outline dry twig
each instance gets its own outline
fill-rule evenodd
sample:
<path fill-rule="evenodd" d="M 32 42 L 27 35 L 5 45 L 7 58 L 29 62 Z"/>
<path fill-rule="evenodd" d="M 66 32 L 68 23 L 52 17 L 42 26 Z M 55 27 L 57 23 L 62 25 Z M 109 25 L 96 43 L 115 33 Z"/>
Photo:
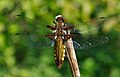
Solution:
<path fill-rule="evenodd" d="M 66 51 L 69 62 L 71 68 L 72 76 L 75 77 L 80 77 L 80 73 L 77 60 L 75 52 L 73 45 L 73 43 L 72 38 L 71 38 L 67 40 L 66 45 Z"/>

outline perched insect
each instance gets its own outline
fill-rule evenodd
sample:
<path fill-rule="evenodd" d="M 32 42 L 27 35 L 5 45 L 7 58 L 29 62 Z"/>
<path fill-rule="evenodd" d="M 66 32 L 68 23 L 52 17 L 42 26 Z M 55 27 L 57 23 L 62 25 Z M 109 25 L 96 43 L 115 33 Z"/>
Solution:
<path fill-rule="evenodd" d="M 21 35 L 22 40 L 25 40 L 21 42 L 25 43 L 23 44 L 30 46 L 28 47 L 38 48 L 52 46 L 54 46 L 54 54 L 55 62 L 58 68 L 61 68 L 62 65 L 64 60 L 65 54 L 65 47 L 66 49 L 65 43 L 68 39 L 72 38 L 73 40 L 74 48 L 78 50 L 81 49 L 87 49 L 93 47 L 94 47 L 107 43 L 109 41 L 108 37 L 104 36 L 102 31 L 103 25 L 106 19 L 105 17 L 101 17 L 101 18 L 92 23 L 82 23 L 78 25 L 71 24 L 65 21 L 67 20 L 61 15 L 56 16 L 55 18 L 54 25 L 52 26 L 47 26 L 47 28 L 45 27 L 44 26 L 42 22 L 38 22 L 36 21 L 34 22 L 19 15 L 15 19 L 16 23 L 19 24 L 20 22 L 20 34 L 18 33 L 14 34 L 17 35 Z M 54 32 L 52 32 L 47 29 L 50 29 Z M 70 34 L 67 32 L 70 31 Z M 13 42 L 15 40 L 14 38 Z M 36 23 L 38 24 L 33 24 Z"/>
<path fill-rule="evenodd" d="M 46 35 L 47 37 L 54 41 L 54 50 L 55 48 L 54 56 L 56 64 L 58 68 L 61 68 L 62 65 L 64 60 L 65 52 L 65 41 L 66 41 L 72 37 L 70 36 L 72 35 L 68 34 L 67 30 L 69 30 L 73 28 L 73 26 L 68 26 L 63 22 L 65 22 L 65 18 L 63 16 L 59 15 L 54 18 L 56 19 L 55 26 L 46 26 L 52 30 L 55 30 L 53 34 L 50 34 Z"/>

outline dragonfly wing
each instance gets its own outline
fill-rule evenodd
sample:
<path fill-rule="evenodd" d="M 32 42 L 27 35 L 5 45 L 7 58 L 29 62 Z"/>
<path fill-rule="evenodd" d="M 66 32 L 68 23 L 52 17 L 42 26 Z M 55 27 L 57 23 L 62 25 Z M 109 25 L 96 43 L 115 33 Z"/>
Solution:
<path fill-rule="evenodd" d="M 101 37 L 93 37 L 92 39 L 92 37 L 88 39 L 82 39 L 84 38 L 79 39 L 77 38 L 73 38 L 74 41 L 73 42 L 75 49 L 79 50 L 80 49 L 84 49 L 82 50 L 87 49 L 89 49 L 90 48 L 99 46 L 108 42 L 109 41 L 108 37 L 104 36 L 99 36 Z"/>
<path fill-rule="evenodd" d="M 47 22 L 49 23 L 45 23 L 48 21 L 44 21 L 41 19 L 33 19 L 27 18 L 21 15 L 16 15 L 12 17 L 11 18 L 9 22 L 9 24 L 15 24 L 15 26 L 19 27 L 19 32 L 22 33 L 27 33 L 38 34 L 42 34 L 49 33 L 52 31 L 50 30 L 46 27 L 46 26 L 52 23 Z"/>
<path fill-rule="evenodd" d="M 78 24 L 72 24 L 67 22 L 66 25 L 69 26 L 74 26 L 74 27 L 71 31 L 71 33 L 80 33 L 84 35 L 86 32 L 91 33 L 92 31 L 92 33 L 96 31 L 100 34 L 102 34 L 103 30 L 103 27 L 105 26 L 103 26 L 108 19 L 107 17 L 101 17 L 99 18 L 90 20 L 92 21 L 83 22 L 79 21 L 81 22 Z M 89 35 L 89 34 L 88 33 L 88 35 Z"/>
<path fill-rule="evenodd" d="M 46 37 L 45 38 L 45 34 L 52 33 L 52 31 L 51 31 L 46 27 L 49 23 L 48 24 L 45 22 L 38 20 L 40 21 L 38 21 L 23 17 L 24 16 L 21 16 L 17 15 L 19 16 L 14 16 L 10 21 L 9 25 L 12 25 L 17 26 L 18 30 L 16 31 L 18 32 L 12 33 L 10 37 L 12 41 L 14 44 L 19 42 L 19 43 L 29 47 L 37 48 L 46 47 L 51 47 L 52 45 L 52 41 L 50 40 Z"/>
<path fill-rule="evenodd" d="M 103 25 L 107 19 L 106 17 L 101 17 L 101 18 L 91 21 L 85 23 L 81 23 L 77 25 L 71 25 L 67 24 L 70 26 L 75 26 L 75 28 L 71 30 L 71 35 L 73 35 L 73 43 L 75 48 L 78 49 L 87 49 L 101 45 L 107 43 L 109 41 L 108 37 L 104 36 L 103 27 Z"/>
<path fill-rule="evenodd" d="M 11 40 L 13 44 L 20 44 L 31 48 L 35 48 L 40 49 L 38 48 L 52 47 L 54 43 L 49 39 L 46 37 L 42 35 L 37 35 L 33 34 L 35 35 L 29 34 L 21 34 L 19 35 L 15 35 L 11 36 Z"/>

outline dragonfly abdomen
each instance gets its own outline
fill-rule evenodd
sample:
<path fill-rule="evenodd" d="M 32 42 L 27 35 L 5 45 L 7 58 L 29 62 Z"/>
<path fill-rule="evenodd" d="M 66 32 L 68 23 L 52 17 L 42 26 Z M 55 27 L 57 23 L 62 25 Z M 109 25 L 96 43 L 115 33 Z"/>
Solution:
<path fill-rule="evenodd" d="M 65 45 L 63 44 L 63 40 L 60 36 L 60 38 L 56 38 L 55 43 L 54 50 L 55 48 L 54 53 L 55 62 L 58 68 L 62 68 L 61 67 L 64 61 L 65 53 Z"/>

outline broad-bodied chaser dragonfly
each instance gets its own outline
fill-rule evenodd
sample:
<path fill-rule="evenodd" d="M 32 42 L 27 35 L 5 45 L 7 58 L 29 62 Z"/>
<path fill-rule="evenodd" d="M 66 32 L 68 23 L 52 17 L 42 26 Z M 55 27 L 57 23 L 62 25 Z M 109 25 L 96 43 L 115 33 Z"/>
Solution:
<path fill-rule="evenodd" d="M 50 47 L 54 46 L 54 54 L 55 62 L 58 68 L 61 68 L 62 65 L 64 60 L 65 52 L 65 42 L 70 38 L 72 38 L 73 42 L 74 48 L 78 50 L 81 49 L 87 49 L 93 47 L 94 47 L 107 43 L 109 41 L 108 37 L 104 36 L 102 31 L 103 25 L 106 20 L 106 18 L 104 17 L 99 18 L 99 19 L 92 23 L 91 22 L 87 23 L 82 23 L 78 25 L 71 24 L 65 21 L 67 20 L 61 15 L 56 16 L 55 18 L 54 25 L 48 25 L 46 28 L 44 23 L 44 26 L 42 22 L 37 22 L 36 24 L 36 21 L 34 22 L 20 15 L 16 15 L 18 16 L 15 16 L 15 23 L 17 24 L 21 24 L 18 27 L 20 28 L 18 33 L 15 33 L 15 36 L 20 35 L 21 40 L 23 40 L 22 42 L 26 45 L 27 45 L 34 48 Z M 70 31 L 70 34 L 68 34 L 68 31 Z M 51 31 L 49 30 L 47 29 L 51 29 Z M 12 40 L 15 41 L 15 39 Z"/>

